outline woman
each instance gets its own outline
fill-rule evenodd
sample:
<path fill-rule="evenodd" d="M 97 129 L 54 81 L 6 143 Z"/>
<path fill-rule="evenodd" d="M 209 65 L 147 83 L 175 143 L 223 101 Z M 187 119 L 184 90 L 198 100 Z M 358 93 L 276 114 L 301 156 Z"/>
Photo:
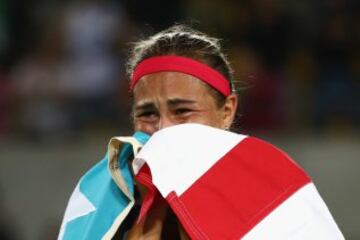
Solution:
<path fill-rule="evenodd" d="M 199 123 L 222 129 L 229 129 L 233 122 L 237 107 L 237 97 L 234 93 L 232 81 L 232 70 L 227 60 L 221 50 L 217 39 L 209 37 L 185 26 L 177 25 L 144 40 L 136 43 L 128 64 L 128 74 L 132 77 L 131 86 L 133 93 L 133 118 L 135 130 L 151 134 L 163 128 L 182 123 Z M 165 203 L 148 213 L 148 220 L 133 226 L 128 238 L 138 239 L 141 234 L 148 239 L 159 239 L 160 231 L 167 232 L 163 227 L 163 223 L 166 216 L 166 211 L 170 211 Z M 186 239 L 185 231 L 180 227 L 181 239 Z M 190 65 L 178 70 L 177 64 L 181 65 Z M 208 79 L 206 73 L 210 76 L 212 82 L 207 83 Z M 145 69 L 151 67 L 155 69 Z M 200 76 L 204 75 L 202 80 Z"/>
<path fill-rule="evenodd" d="M 149 38 L 135 43 L 128 65 L 128 73 L 131 79 L 130 86 L 133 96 L 133 118 L 135 130 L 144 132 L 151 135 L 160 130 L 175 125 L 186 123 L 198 123 L 227 131 L 233 125 L 238 103 L 238 99 L 235 93 L 232 70 L 225 56 L 222 52 L 218 40 L 207 36 L 190 28 L 180 25 L 176 25 Z M 162 199 L 152 206 L 143 219 L 139 222 L 132 224 L 127 234 L 127 239 L 190 239 L 189 228 L 185 231 L 182 223 L 186 220 L 179 221 L 165 200 Z M 300 230 L 301 234 L 296 236 L 307 240 L 310 235 L 312 239 L 327 238 L 341 239 L 341 234 L 330 217 L 329 228 L 321 229 L 323 219 L 312 222 L 317 230 L 307 229 Z M 273 151 L 277 158 L 286 158 L 285 164 L 290 163 L 289 168 L 283 175 L 298 175 L 302 185 L 309 185 L 310 179 L 298 166 L 294 166 L 286 155 L 272 147 L 255 139 L 255 145 L 257 150 L 265 149 L 266 155 Z M 218 219 L 209 224 L 204 220 L 203 229 L 205 233 L 192 233 L 190 237 L 202 239 L 224 237 L 231 239 L 235 236 L 239 237 L 241 231 L 227 235 L 220 231 L 211 233 L 210 225 L 218 227 L 223 219 Z M 140 205 L 146 194 L 146 188 L 137 183 Z M 262 186 L 267 191 L 266 186 L 261 183 L 256 190 L 250 188 L 250 191 L 261 191 Z M 292 180 L 284 178 L 284 186 L 290 186 Z M 232 231 L 229 223 L 219 228 L 228 228 L 227 232 Z M 261 240 L 261 234 L 251 233 L 249 239 L 257 235 Z M 258 157 L 258 153 L 254 153 L 254 162 Z M 283 160 L 275 159 L 274 165 Z M 271 235 L 277 239 L 282 235 Z M 232 228 L 242 228 L 235 224 Z M 193 224 L 202 224 L 199 220 Z M 314 189 L 313 195 L 318 195 Z M 259 202 L 261 197 L 255 197 Z M 221 175 L 229 174 L 224 171 Z M 228 199 L 223 201 L 232 201 Z"/>
<path fill-rule="evenodd" d="M 238 100 L 234 92 L 232 70 L 220 48 L 218 40 L 182 25 L 176 25 L 149 38 L 135 43 L 128 65 L 128 72 L 130 79 L 130 88 L 133 94 L 133 113 L 134 129 L 137 133 L 142 132 L 152 136 L 144 146 L 133 162 L 133 175 L 125 171 L 123 180 L 119 179 L 120 172 L 127 168 L 125 150 L 117 155 L 121 143 L 110 140 L 109 155 L 83 177 L 71 199 L 75 199 L 75 204 L 70 200 L 59 239 L 90 239 L 100 232 L 94 229 L 104 224 L 100 235 L 109 240 L 117 229 L 114 239 L 245 239 L 249 240 L 262 239 L 344 239 L 306 173 L 291 160 L 286 154 L 269 144 L 255 138 L 224 131 L 230 129 L 234 121 Z M 107 158 L 113 178 L 123 193 L 113 194 L 117 187 L 108 175 Z M 183 137 L 179 145 L 175 144 L 184 129 L 190 138 Z M 149 165 L 137 165 L 139 159 Z M 163 134 L 176 131 L 178 135 Z M 89 207 L 81 207 L 81 212 L 78 211 L 79 205 Z M 198 155 L 193 160 L 196 151 Z M 117 209 L 116 215 L 112 209 Z M 217 149 L 222 151 L 219 155 Z M 84 230 L 87 234 L 84 238 Z"/>

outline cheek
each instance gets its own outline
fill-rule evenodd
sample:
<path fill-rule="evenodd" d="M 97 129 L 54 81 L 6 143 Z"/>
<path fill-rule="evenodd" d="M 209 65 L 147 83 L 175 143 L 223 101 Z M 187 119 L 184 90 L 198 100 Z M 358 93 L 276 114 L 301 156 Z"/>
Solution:
<path fill-rule="evenodd" d="M 224 112 L 222 108 L 220 109 L 214 109 L 216 110 L 212 111 L 211 116 L 212 123 L 214 124 L 214 127 L 221 128 L 221 129 L 224 128 L 225 122 L 224 116 Z"/>
<path fill-rule="evenodd" d="M 219 128 L 223 128 L 224 126 L 224 117 L 223 119 L 224 114 L 224 110 L 222 107 L 218 107 L 215 100 L 212 96 L 208 94 L 206 96 L 204 93 L 204 98 L 202 104 L 202 109 L 206 110 L 203 112 L 201 117 L 204 124 L 214 127 Z"/>
<path fill-rule="evenodd" d="M 190 119 L 187 121 L 185 122 L 189 122 L 198 123 L 214 127 L 218 128 L 222 128 L 223 126 L 222 115 L 220 111 L 203 111 Z"/>
<path fill-rule="evenodd" d="M 157 129 L 155 125 L 150 123 L 147 123 L 139 121 L 135 121 L 134 124 L 134 130 L 137 131 L 141 131 L 150 135 L 152 135 L 155 131 L 156 133 Z"/>
<path fill-rule="evenodd" d="M 222 116 L 222 113 L 219 111 L 215 111 L 211 113 L 209 118 L 210 124 L 208 125 L 210 125 L 217 128 L 222 128 L 223 126 L 223 120 L 221 116 Z"/>

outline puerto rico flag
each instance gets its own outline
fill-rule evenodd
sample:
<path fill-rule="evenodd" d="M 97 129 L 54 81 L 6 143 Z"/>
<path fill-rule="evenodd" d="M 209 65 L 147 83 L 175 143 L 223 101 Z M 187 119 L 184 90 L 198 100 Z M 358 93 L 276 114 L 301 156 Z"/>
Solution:
<path fill-rule="evenodd" d="M 285 240 L 321 240 L 344 239 L 328 209 L 308 175 L 286 154 L 272 145 L 256 138 L 233 133 L 197 124 L 184 124 L 163 129 L 154 134 L 135 158 L 133 166 L 136 177 L 151 190 L 146 198 L 141 210 L 140 217 L 145 215 L 158 190 L 162 197 L 166 199 L 190 237 L 197 240 L 208 239 Z"/>
<path fill-rule="evenodd" d="M 80 180 L 72 194 L 68 203 L 58 237 L 58 240 L 97 240 L 101 239 L 108 240 L 112 239 L 122 222 L 133 206 L 135 200 L 133 195 L 134 189 L 133 177 L 129 168 L 127 159 L 137 153 L 138 149 L 148 140 L 149 136 L 141 132 L 137 132 L 131 137 L 115 137 L 110 140 L 108 147 L 108 152 L 104 159 L 90 169 Z"/>

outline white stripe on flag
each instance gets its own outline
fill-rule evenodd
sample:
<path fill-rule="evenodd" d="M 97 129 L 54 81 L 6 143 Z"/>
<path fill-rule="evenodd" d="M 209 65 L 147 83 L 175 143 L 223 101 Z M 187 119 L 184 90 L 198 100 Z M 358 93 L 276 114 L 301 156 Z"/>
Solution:
<path fill-rule="evenodd" d="M 197 124 L 185 124 L 169 127 L 155 133 L 145 145 L 136 157 L 133 165 L 135 173 L 143 164 L 145 159 L 151 169 L 152 176 L 154 184 L 158 189 L 164 198 L 172 191 L 175 191 L 179 196 L 185 191 L 198 179 L 231 149 L 243 140 L 247 136 L 224 131 L 219 129 Z M 179 137 L 174 141 L 173 136 Z M 166 154 L 163 153 L 166 149 Z"/>
<path fill-rule="evenodd" d="M 67 223 L 77 218 L 88 214 L 96 210 L 96 209 L 92 203 L 86 198 L 80 190 L 80 182 L 76 187 L 70 198 L 69 202 L 67 206 L 63 220 L 58 238 L 59 240 L 63 238 L 63 236 L 66 226 Z"/>
<path fill-rule="evenodd" d="M 241 239 L 246 240 L 261 240 L 265 239 L 288 240 L 317 240 L 321 239 L 332 240 L 344 239 L 324 202 L 320 196 L 313 183 L 309 183 L 300 189 L 286 200 L 261 221 L 249 232 Z"/>

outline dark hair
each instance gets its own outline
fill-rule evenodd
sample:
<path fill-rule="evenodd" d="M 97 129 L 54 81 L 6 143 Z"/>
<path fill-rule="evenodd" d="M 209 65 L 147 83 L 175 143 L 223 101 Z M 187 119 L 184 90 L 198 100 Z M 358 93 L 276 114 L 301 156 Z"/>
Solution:
<path fill-rule="evenodd" d="M 184 25 L 175 25 L 154 35 L 146 39 L 135 42 L 129 57 L 127 65 L 127 73 L 130 78 L 137 64 L 145 59 L 156 56 L 169 55 L 174 55 L 188 57 L 208 65 L 209 66 L 216 70 L 228 79 L 231 90 L 234 91 L 233 80 L 233 71 L 226 57 L 222 52 L 218 39 L 210 37 L 203 33 Z M 209 91 L 215 99 L 217 106 L 221 107 L 225 102 L 226 97 L 216 90 L 208 86 Z"/>

